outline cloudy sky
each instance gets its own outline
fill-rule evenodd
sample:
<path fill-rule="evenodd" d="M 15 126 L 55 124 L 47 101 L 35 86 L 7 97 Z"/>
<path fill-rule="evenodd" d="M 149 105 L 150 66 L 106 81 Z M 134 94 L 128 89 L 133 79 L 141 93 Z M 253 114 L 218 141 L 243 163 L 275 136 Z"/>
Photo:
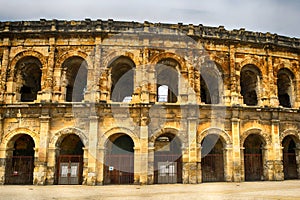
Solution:
<path fill-rule="evenodd" d="M 148 21 L 152 22 L 173 23 L 181 22 L 187 24 L 193 23 L 194 25 L 202 24 L 206 26 L 215 26 L 224 25 L 227 30 L 243 28 L 252 31 L 277 33 L 277 34 L 300 38 L 300 0 L 201 0 L 0 0 L 0 21 L 17 20 L 30 20 L 49 19 L 82 20 L 86 18 L 95 19 L 109 19 L 141 22 Z"/>

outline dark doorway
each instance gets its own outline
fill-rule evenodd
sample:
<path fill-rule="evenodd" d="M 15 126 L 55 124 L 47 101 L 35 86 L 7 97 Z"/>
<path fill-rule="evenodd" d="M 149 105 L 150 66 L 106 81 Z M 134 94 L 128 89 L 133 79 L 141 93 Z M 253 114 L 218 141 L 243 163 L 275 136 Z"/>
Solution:
<path fill-rule="evenodd" d="M 202 156 L 201 162 L 202 176 L 202 182 L 219 182 L 224 181 L 224 167 L 223 148 L 223 144 L 218 135 L 209 135 L 205 137 L 205 138 L 202 142 L 202 150 L 201 154 Z M 208 152 L 206 152 L 207 148 L 212 149 Z M 209 148 L 210 144 L 214 145 L 212 147 L 214 148 Z M 204 145 L 203 143 L 207 144 L 208 145 Z"/>
<path fill-rule="evenodd" d="M 264 179 L 263 176 L 263 155 L 262 151 L 263 143 L 261 138 L 259 135 L 251 134 L 246 139 L 244 143 L 244 161 L 245 177 L 245 181 L 259 181 Z"/>
<path fill-rule="evenodd" d="M 154 183 L 168 184 L 173 183 L 181 183 L 182 181 L 182 158 L 181 143 L 179 139 L 175 136 L 171 134 L 165 134 L 158 137 L 155 141 L 154 164 L 155 168 L 154 175 Z"/>
<path fill-rule="evenodd" d="M 29 135 L 23 134 L 22 135 L 18 135 L 13 145 L 14 151 L 13 149 L 12 155 L 8 156 L 6 160 L 5 184 L 18 184 L 22 185 L 29 184 L 33 184 L 34 159 L 34 149 L 35 145 L 33 140 Z"/>
<path fill-rule="evenodd" d="M 296 143 L 295 142 L 291 136 L 286 136 L 288 137 L 285 137 L 282 144 L 283 148 L 283 159 L 284 175 L 284 179 L 288 180 L 289 179 L 296 179 L 298 178 L 297 169 L 296 155 L 295 151 L 296 147 Z"/>
<path fill-rule="evenodd" d="M 57 158 L 58 162 L 57 161 L 58 165 L 57 169 L 58 169 L 57 175 L 58 173 L 58 184 L 69 185 L 75 185 L 82 184 L 83 161 L 83 148 L 84 146 L 81 140 L 78 136 L 74 134 L 70 134 L 63 139 L 60 146 L 61 149 Z"/>
<path fill-rule="evenodd" d="M 104 169 L 105 177 L 105 184 L 134 184 L 134 143 L 132 139 L 128 135 L 122 134 L 118 134 L 110 137 L 106 145 L 107 152 L 106 150 L 105 165 Z"/>

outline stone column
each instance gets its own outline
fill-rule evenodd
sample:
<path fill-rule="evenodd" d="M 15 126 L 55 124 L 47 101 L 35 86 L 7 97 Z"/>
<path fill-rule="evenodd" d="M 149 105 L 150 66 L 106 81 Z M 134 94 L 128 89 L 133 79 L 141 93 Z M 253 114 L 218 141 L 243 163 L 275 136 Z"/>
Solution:
<path fill-rule="evenodd" d="M 49 139 L 50 123 L 50 119 L 51 119 L 48 115 L 44 115 L 39 118 L 40 120 L 40 143 L 38 147 L 37 161 L 36 164 L 39 165 L 34 167 L 38 167 L 38 171 L 34 180 L 34 183 L 39 185 L 43 185 L 46 184 L 47 172 L 47 160 L 48 154 L 47 156 L 48 150 Z"/>
<path fill-rule="evenodd" d="M 0 148 L 0 185 L 3 185 L 5 182 L 5 170 L 6 164 L 5 166 L 6 160 L 6 148 Z"/>
<path fill-rule="evenodd" d="M 104 175 L 105 159 L 105 148 L 101 147 L 103 148 L 98 148 L 97 153 L 98 151 L 97 156 L 97 165 L 96 176 L 97 174 L 96 183 L 99 185 L 104 185 Z"/>
<path fill-rule="evenodd" d="M 267 63 L 268 75 L 269 91 L 268 91 L 270 95 L 268 98 L 269 98 L 269 103 L 263 105 L 267 105 L 273 107 L 278 107 L 279 105 L 279 103 L 277 91 L 277 77 L 274 77 L 274 71 L 272 59 L 273 59 L 271 55 L 269 55 L 269 50 L 265 50 L 267 51 Z"/>
<path fill-rule="evenodd" d="M 96 181 L 97 175 L 96 171 L 97 167 L 97 152 L 98 134 L 98 118 L 100 117 L 94 116 L 90 116 L 89 134 L 88 153 L 88 170 L 87 185 L 96 185 Z"/>
<path fill-rule="evenodd" d="M 13 79 L 12 74 L 8 74 L 7 74 L 9 66 L 9 60 L 10 50 L 9 45 L 10 47 L 10 42 L 9 38 L 4 38 L 3 41 L 4 50 L 3 53 L 1 70 L 1 74 L 0 91 L 1 91 L 0 96 L 0 102 L 11 103 L 12 103 L 14 98 L 13 89 Z M 6 95 L 6 97 L 3 96 Z M 6 91 L 5 89 L 6 87 Z"/>
<path fill-rule="evenodd" d="M 83 171 L 82 176 L 83 180 L 82 185 L 87 185 L 88 181 L 89 181 L 88 172 L 89 174 L 88 169 L 88 163 L 89 155 L 88 157 L 89 153 L 89 149 L 85 147 L 81 148 L 83 149 Z"/>
<path fill-rule="evenodd" d="M 188 137 L 189 148 L 188 146 L 189 161 L 188 165 L 189 171 L 189 178 L 188 183 L 193 184 L 197 183 L 197 175 L 199 174 L 197 166 L 198 159 L 197 155 L 199 152 L 198 153 L 197 142 L 197 130 L 198 122 L 197 118 L 193 117 L 189 118 L 188 119 Z"/>
<path fill-rule="evenodd" d="M 56 158 L 57 154 L 59 151 L 59 149 L 55 147 L 49 147 L 48 150 L 47 168 L 47 175 L 46 184 L 52 185 L 56 183 L 56 177 L 54 176 L 59 176 L 56 174 L 57 168 L 60 167 L 55 165 L 57 165 L 56 161 L 57 162 Z"/>
<path fill-rule="evenodd" d="M 147 184 L 148 180 L 148 126 L 140 126 L 140 139 L 141 143 L 140 156 L 140 165 L 139 163 L 140 168 L 139 172 L 140 176 L 139 181 L 140 184 Z"/>
<path fill-rule="evenodd" d="M 271 132 L 272 138 L 272 150 L 273 151 L 269 152 L 269 160 L 272 160 L 273 162 L 273 171 L 274 172 L 270 171 L 271 174 L 268 176 L 274 180 L 278 181 L 280 180 L 284 180 L 283 165 L 283 159 L 282 150 L 279 133 L 279 123 L 280 121 L 276 119 L 272 119 L 271 122 L 271 128 L 272 134 Z"/>
<path fill-rule="evenodd" d="M 140 153 L 141 149 L 137 147 L 134 147 L 134 184 L 139 184 L 140 182 L 140 176 L 141 166 L 142 168 L 141 163 L 141 157 Z"/>
<path fill-rule="evenodd" d="M 150 143 L 148 147 L 148 178 L 147 180 L 148 184 L 154 184 L 154 173 L 155 169 L 154 160 L 154 150 L 155 152 L 154 144 L 152 143 Z"/>
<path fill-rule="evenodd" d="M 239 76 L 239 72 L 238 74 L 236 70 L 235 55 L 235 47 L 234 45 L 230 45 L 229 50 L 229 56 L 230 78 L 231 86 L 230 90 L 231 96 L 231 105 L 242 104 L 243 102 L 239 89 L 240 85 Z"/>
<path fill-rule="evenodd" d="M 229 182 L 231 182 L 233 178 L 232 160 L 233 156 L 232 155 L 233 149 L 232 145 L 230 145 L 226 144 L 223 150 L 224 160 L 224 181 Z"/>
<path fill-rule="evenodd" d="M 232 130 L 232 142 L 233 142 L 232 146 L 234 147 L 232 149 L 233 153 L 232 151 L 233 173 L 233 181 L 238 182 L 242 181 L 242 180 L 244 176 L 242 173 L 242 169 L 243 163 L 240 161 L 242 160 L 240 139 L 240 119 L 237 118 L 237 116 L 233 116 L 232 120 L 231 118 Z M 235 115 L 239 114 L 237 113 L 233 114 Z M 232 111 L 235 112 L 239 112 L 237 111 Z"/>
<path fill-rule="evenodd" d="M 296 163 L 297 169 L 298 179 L 300 179 L 300 144 L 298 144 L 300 143 L 296 144 L 295 152 L 296 156 Z"/>

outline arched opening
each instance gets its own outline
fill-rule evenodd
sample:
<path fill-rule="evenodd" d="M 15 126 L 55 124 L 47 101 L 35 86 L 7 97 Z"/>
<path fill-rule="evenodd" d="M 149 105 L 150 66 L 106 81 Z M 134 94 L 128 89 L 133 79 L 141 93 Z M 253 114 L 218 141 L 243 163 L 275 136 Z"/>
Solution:
<path fill-rule="evenodd" d="M 82 184 L 83 178 L 82 179 L 83 167 L 83 150 L 84 146 L 79 136 L 78 136 L 74 134 L 70 134 L 66 136 L 65 136 L 59 145 L 59 150 L 57 154 L 57 166 L 58 164 L 57 171 L 57 182 L 58 184 L 67 185 L 75 185 Z"/>
<path fill-rule="evenodd" d="M 263 171 L 263 151 L 264 143 L 262 138 L 258 135 L 254 134 L 250 134 L 246 139 L 244 143 L 244 163 L 245 177 L 245 181 L 257 181 L 264 180 Z"/>
<path fill-rule="evenodd" d="M 259 85 L 261 77 L 261 74 L 258 68 L 254 65 L 247 65 L 243 67 L 241 71 L 240 81 L 241 91 L 241 95 L 243 96 L 244 104 L 248 105 L 249 106 L 254 106 L 258 105 L 259 91 Z"/>
<path fill-rule="evenodd" d="M 66 101 L 69 102 L 80 102 L 84 100 L 84 96 L 87 86 L 87 73 L 88 73 L 86 61 L 82 58 L 77 56 L 75 56 L 68 58 L 63 64 L 63 74 L 65 74 L 65 86 L 64 84 L 65 89 Z"/>
<path fill-rule="evenodd" d="M 34 153 L 35 153 L 34 149 L 35 145 L 33 140 L 29 135 L 23 134 L 21 134 L 16 136 L 10 141 L 11 148 L 9 146 L 8 149 L 12 149 L 12 150 L 7 151 L 5 180 L 5 184 L 33 184 L 34 161 Z"/>
<path fill-rule="evenodd" d="M 295 141 L 292 136 L 289 136 L 285 137 L 282 143 L 283 149 L 283 161 L 284 175 L 284 179 L 297 179 L 298 177 L 297 169 L 296 150 L 296 145 Z"/>
<path fill-rule="evenodd" d="M 206 104 L 216 104 L 220 103 L 221 89 L 220 87 L 223 81 L 222 82 L 222 77 L 220 73 L 219 67 L 213 62 L 209 62 L 202 66 L 200 71 L 201 73 L 200 77 L 201 97 L 201 102 L 203 102 Z"/>
<path fill-rule="evenodd" d="M 134 81 L 135 65 L 133 61 L 129 58 L 124 56 L 122 56 L 117 59 L 111 63 L 110 67 L 111 71 L 110 70 L 111 76 L 111 100 L 114 102 L 130 102 L 132 99 L 132 95 L 134 91 Z"/>
<path fill-rule="evenodd" d="M 290 70 L 285 68 L 286 69 L 280 69 L 277 76 L 277 83 L 278 95 L 279 103 L 281 106 L 289 108 L 292 107 L 293 88 L 293 83 L 294 75 Z"/>
<path fill-rule="evenodd" d="M 166 183 L 170 184 L 171 183 L 181 183 L 182 181 L 182 158 L 181 143 L 179 139 L 179 138 L 172 134 L 165 133 L 157 138 L 155 141 L 154 148 L 155 146 L 154 153 L 154 183 L 164 184 Z"/>
<path fill-rule="evenodd" d="M 160 61 L 159 61 L 156 67 L 156 71 L 157 89 L 157 102 L 177 103 L 175 102 L 177 102 L 179 78 L 178 77 L 179 63 L 173 59 L 164 59 Z"/>
<path fill-rule="evenodd" d="M 134 184 L 134 143 L 130 136 L 121 133 L 110 136 L 106 144 L 105 160 L 104 173 L 104 184 Z"/>
<path fill-rule="evenodd" d="M 202 159 L 201 157 L 202 180 L 202 182 L 219 182 L 224 181 L 224 166 L 223 143 L 219 137 L 220 136 L 215 134 L 211 134 L 207 136 L 206 136 L 202 142 L 201 145 L 202 149 L 201 150 Z"/>
<path fill-rule="evenodd" d="M 42 70 L 41 72 L 42 65 L 38 58 L 32 56 L 28 56 L 19 60 L 16 65 L 15 81 L 16 83 L 16 92 L 21 94 L 20 95 L 20 100 L 23 102 L 32 102 L 37 99 L 37 95 L 38 93 L 41 89 L 41 82 Z"/>

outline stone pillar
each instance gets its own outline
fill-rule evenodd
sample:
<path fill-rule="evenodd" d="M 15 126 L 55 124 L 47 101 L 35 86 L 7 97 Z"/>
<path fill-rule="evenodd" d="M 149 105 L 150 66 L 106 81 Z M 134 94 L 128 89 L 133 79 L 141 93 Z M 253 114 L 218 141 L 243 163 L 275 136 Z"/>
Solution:
<path fill-rule="evenodd" d="M 54 83 L 53 88 L 53 102 L 62 102 L 65 100 L 61 100 L 62 98 L 62 83 L 63 85 L 62 81 L 65 81 L 65 76 L 62 75 L 62 69 L 60 65 L 59 67 L 54 69 L 53 78 L 54 81 L 52 82 Z"/>
<path fill-rule="evenodd" d="M 58 174 L 56 174 L 57 168 L 58 167 L 56 161 L 56 156 L 59 151 L 59 149 L 55 147 L 50 147 L 48 148 L 47 171 L 47 175 L 46 184 L 52 185 L 56 183 L 56 177 L 54 177 Z"/>
<path fill-rule="evenodd" d="M 49 140 L 50 120 L 51 119 L 48 115 L 44 115 L 39 118 L 40 120 L 40 143 L 38 147 L 37 162 L 36 161 L 37 166 L 34 167 L 38 168 L 37 170 L 36 176 L 34 179 L 34 184 L 42 185 L 46 184 L 47 172 L 47 157 Z"/>
<path fill-rule="evenodd" d="M 227 143 L 223 150 L 224 160 L 224 181 L 229 182 L 231 182 L 233 180 L 233 176 L 232 161 L 233 157 L 232 155 L 233 149 L 232 145 L 229 145 Z"/>
<path fill-rule="evenodd" d="M 97 185 L 104 185 L 104 174 L 105 158 L 105 148 L 101 147 L 103 148 L 98 148 L 97 153 L 98 151 L 97 156 L 97 169 L 96 174 L 97 176 L 96 181 Z"/>
<path fill-rule="evenodd" d="M 139 175 L 140 173 L 139 183 L 142 184 L 147 184 L 148 180 L 148 126 L 140 126 L 140 139 L 141 143 L 140 156 L 140 162 L 139 167 L 140 165 L 140 170 Z"/>
<path fill-rule="evenodd" d="M 188 166 L 189 164 L 189 178 L 188 183 L 193 184 L 197 183 L 197 176 L 199 172 L 198 171 L 197 165 L 198 159 L 197 155 L 199 152 L 198 153 L 197 142 L 197 130 L 198 122 L 197 118 L 190 117 L 192 118 L 188 118 L 188 141 L 189 145 L 188 147 L 189 161 Z"/>
<path fill-rule="evenodd" d="M 89 179 L 88 175 L 89 171 L 88 173 L 88 168 L 89 150 L 89 149 L 85 147 L 81 149 L 83 149 L 83 169 L 82 178 L 83 180 L 82 185 L 87 185 Z"/>
<path fill-rule="evenodd" d="M 201 163 L 202 155 L 201 151 L 202 149 L 200 141 L 197 141 L 197 183 L 202 183 L 202 167 Z"/>
<path fill-rule="evenodd" d="M 242 96 L 241 98 L 239 86 L 240 88 L 240 83 L 239 78 L 240 76 L 236 69 L 235 56 L 235 47 L 234 45 L 230 45 L 229 50 L 229 58 L 230 76 L 230 80 L 231 86 L 230 90 L 231 96 L 231 105 L 239 105 L 243 103 Z"/>
<path fill-rule="evenodd" d="M 98 117 L 96 116 L 90 116 L 89 134 L 88 153 L 88 170 L 87 185 L 96 185 L 96 181 L 97 173 L 96 175 L 97 163 L 97 152 L 98 134 Z"/>
<path fill-rule="evenodd" d="M 5 166 L 6 160 L 6 150 L 5 148 L 1 148 L 0 151 L 0 185 L 3 185 L 5 182 L 5 170 L 6 164 Z"/>
<path fill-rule="evenodd" d="M 273 172 L 271 171 L 269 177 L 273 180 L 279 181 L 280 180 L 284 180 L 283 165 L 283 159 L 282 150 L 279 133 L 279 123 L 280 121 L 276 119 L 272 119 L 271 122 L 271 128 L 272 134 L 271 132 L 272 138 L 272 150 L 273 151 L 269 152 L 269 160 L 272 160 L 273 162 Z"/>
<path fill-rule="evenodd" d="M 277 77 L 274 77 L 274 71 L 272 59 L 273 61 L 273 59 L 271 55 L 269 55 L 269 51 L 267 48 L 267 63 L 268 75 L 269 91 L 268 91 L 270 95 L 268 98 L 269 98 L 269 103 L 263 105 L 267 105 L 273 107 L 278 107 L 279 105 L 279 103 L 277 91 Z"/>
<path fill-rule="evenodd" d="M 139 184 L 140 182 L 140 176 L 141 166 L 142 168 L 141 163 L 141 157 L 140 153 L 141 149 L 137 147 L 134 147 L 134 184 Z"/>
<path fill-rule="evenodd" d="M 296 157 L 296 163 L 297 169 L 298 179 L 300 179 L 300 143 L 299 143 L 297 144 L 296 145 L 295 151 Z"/>
<path fill-rule="evenodd" d="M 7 74 L 9 66 L 9 60 L 10 50 L 9 45 L 10 47 L 10 42 L 9 38 L 4 38 L 3 41 L 3 46 L 5 46 L 3 52 L 1 71 L 0 93 L 0 102 L 11 103 L 12 103 L 14 98 L 13 89 L 13 79 L 12 74 L 8 74 Z M 3 96 L 6 94 L 6 97 Z"/>
<path fill-rule="evenodd" d="M 49 52 L 47 64 L 47 66 L 43 66 L 42 76 L 41 80 L 42 86 L 42 91 L 40 92 L 39 93 L 37 101 L 47 102 L 51 102 L 52 98 L 53 79 L 53 72 L 55 65 L 55 48 L 56 50 L 55 43 L 55 38 L 49 38 L 49 45 L 50 45 L 48 50 Z"/>
<path fill-rule="evenodd" d="M 244 159 L 242 159 L 240 141 L 240 119 L 239 119 L 235 116 L 233 116 L 232 120 L 231 118 L 232 130 L 232 142 L 233 142 L 232 146 L 234 147 L 232 149 L 233 153 L 232 151 L 233 173 L 233 181 L 238 182 L 242 181 L 244 176 L 242 173 L 242 169 L 243 163 L 240 161 Z M 239 112 L 237 111 L 232 111 L 235 112 Z M 237 114 L 238 113 L 234 114 L 237 115 Z"/>
<path fill-rule="evenodd" d="M 155 169 L 154 160 L 154 150 L 155 152 L 154 144 L 152 143 L 150 143 L 148 147 L 148 178 L 147 180 L 148 184 L 154 184 L 154 173 Z"/>

